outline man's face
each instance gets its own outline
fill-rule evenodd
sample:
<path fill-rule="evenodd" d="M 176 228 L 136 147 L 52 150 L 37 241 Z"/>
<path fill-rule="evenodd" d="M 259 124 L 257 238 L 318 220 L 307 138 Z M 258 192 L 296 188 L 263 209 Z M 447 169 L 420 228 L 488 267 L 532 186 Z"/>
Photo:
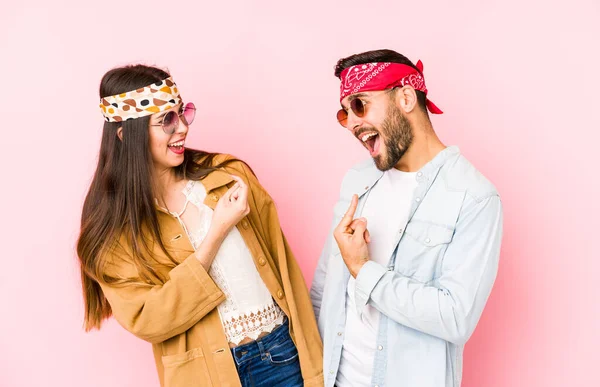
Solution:
<path fill-rule="evenodd" d="M 409 148 L 413 140 L 412 127 L 400 109 L 396 106 L 394 90 L 387 90 L 359 93 L 348 96 L 342 100 L 342 108 L 348 111 L 348 116 L 345 126 L 363 145 L 369 152 L 379 170 L 384 171 L 394 168 Z M 349 106 L 358 107 L 357 112 Z M 360 108 L 362 103 L 362 111 Z"/>

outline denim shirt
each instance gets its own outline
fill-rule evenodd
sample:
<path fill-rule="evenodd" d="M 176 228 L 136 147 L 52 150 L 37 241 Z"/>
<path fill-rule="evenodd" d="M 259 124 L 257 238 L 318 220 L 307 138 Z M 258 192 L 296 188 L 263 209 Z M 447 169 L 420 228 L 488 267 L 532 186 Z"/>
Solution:
<path fill-rule="evenodd" d="M 369 303 L 381 313 L 371 385 L 381 387 L 457 387 L 461 384 L 463 349 L 464 345 L 473 332 L 485 306 L 497 273 L 502 233 L 502 205 L 495 187 L 464 158 L 457 147 L 448 147 L 417 172 L 418 183 L 407 224 L 399 230 L 394 251 L 387 266 L 370 261 L 363 266 L 356 277 L 355 295 L 358 313 Z M 324 371 L 326 387 L 334 386 L 339 366 L 345 331 L 347 286 L 350 275 L 332 233 L 349 206 L 353 194 L 358 194 L 360 199 L 355 217 L 359 217 L 371 189 L 383 175 L 370 159 L 351 169 L 344 178 L 339 199 L 335 206 L 332 227 L 319 260 L 311 291 L 311 297 L 324 345 Z"/>

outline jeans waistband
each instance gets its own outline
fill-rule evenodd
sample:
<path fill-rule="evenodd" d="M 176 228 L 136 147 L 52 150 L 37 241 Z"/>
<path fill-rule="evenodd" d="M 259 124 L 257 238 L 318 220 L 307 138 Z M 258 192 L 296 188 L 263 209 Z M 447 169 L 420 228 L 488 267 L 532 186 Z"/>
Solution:
<path fill-rule="evenodd" d="M 282 337 L 291 339 L 289 332 L 289 321 L 286 319 L 283 324 L 274 329 L 271 333 L 254 341 L 239 346 L 231 349 L 234 360 L 239 364 L 257 356 L 265 356 L 266 352 L 265 348 L 269 348 L 273 344 L 281 340 Z"/>

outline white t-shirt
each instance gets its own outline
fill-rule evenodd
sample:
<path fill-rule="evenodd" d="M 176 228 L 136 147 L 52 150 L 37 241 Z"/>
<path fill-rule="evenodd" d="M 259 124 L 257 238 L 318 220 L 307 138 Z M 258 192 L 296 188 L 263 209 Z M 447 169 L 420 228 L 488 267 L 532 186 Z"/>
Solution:
<path fill-rule="evenodd" d="M 384 174 L 370 192 L 361 215 L 367 219 L 367 228 L 370 234 L 371 241 L 368 247 L 371 260 L 387 267 L 394 249 L 398 232 L 407 222 L 415 190 L 417 186 L 416 172 L 403 172 L 393 168 Z M 355 304 L 355 279 L 351 277 L 348 284 L 346 298 L 346 326 L 339 371 L 337 375 L 336 385 L 340 387 L 370 386 L 376 347 L 380 312 L 370 305 L 366 305 L 363 315 L 359 318 Z"/>

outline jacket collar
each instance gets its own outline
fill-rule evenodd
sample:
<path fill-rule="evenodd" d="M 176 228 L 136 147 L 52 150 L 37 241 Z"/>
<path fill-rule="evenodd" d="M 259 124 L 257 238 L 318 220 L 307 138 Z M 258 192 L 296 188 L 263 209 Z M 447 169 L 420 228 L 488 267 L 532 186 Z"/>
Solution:
<path fill-rule="evenodd" d="M 211 172 L 201 180 L 202 183 L 206 190 L 207 194 L 214 190 L 219 188 L 225 186 L 234 181 L 230 174 L 222 170 L 216 170 Z M 157 198 L 155 201 L 155 208 L 161 212 L 171 215 L 175 215 L 169 211 L 158 204 Z"/>
<path fill-rule="evenodd" d="M 225 186 L 234 181 L 230 174 L 224 171 L 219 169 L 214 171 L 210 173 L 205 177 L 201 181 L 205 188 L 207 193 L 209 193 L 214 190 L 221 187 Z"/>

